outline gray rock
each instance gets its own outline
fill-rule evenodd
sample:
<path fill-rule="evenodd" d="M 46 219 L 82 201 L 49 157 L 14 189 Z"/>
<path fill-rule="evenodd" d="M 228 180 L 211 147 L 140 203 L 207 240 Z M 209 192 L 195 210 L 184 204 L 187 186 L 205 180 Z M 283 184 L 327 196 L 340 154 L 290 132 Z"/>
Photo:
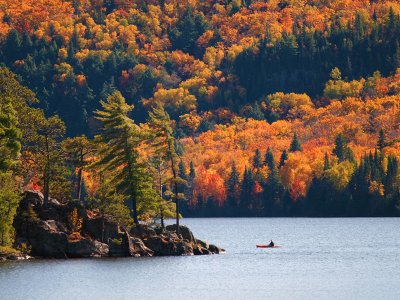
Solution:
<path fill-rule="evenodd" d="M 157 234 L 155 230 L 147 226 L 147 225 L 138 224 L 131 228 L 131 229 L 129 232 L 130 235 L 133 236 L 141 238 L 146 237 L 150 237 L 157 236 Z"/>
<path fill-rule="evenodd" d="M 183 239 L 184 239 L 192 243 L 195 243 L 195 239 L 193 234 L 189 228 L 185 226 L 181 225 L 179 227 L 179 232 Z M 166 230 L 172 232 L 176 232 L 176 224 L 172 225 L 168 225 L 166 228 Z"/>
<path fill-rule="evenodd" d="M 211 253 L 215 254 L 219 254 L 223 252 L 225 252 L 225 250 L 214 245 L 210 244 L 208 249 Z"/>
<path fill-rule="evenodd" d="M 121 228 L 115 223 L 113 223 L 106 219 L 99 217 L 94 218 L 89 218 L 84 221 L 83 227 L 83 231 L 95 239 L 103 242 L 107 242 L 111 239 L 120 239 L 122 236 Z M 103 229 L 103 224 L 104 226 L 104 232 Z"/>
<path fill-rule="evenodd" d="M 141 239 L 133 237 L 130 237 L 129 251 L 131 256 L 153 256 L 154 252 L 145 245 Z"/>
<path fill-rule="evenodd" d="M 195 243 L 200 245 L 202 247 L 206 249 L 207 249 L 209 248 L 209 244 L 205 241 L 204 241 L 197 239 L 196 238 Z"/>
<path fill-rule="evenodd" d="M 92 240 L 87 238 L 83 238 L 76 241 L 68 241 L 67 249 L 66 253 L 68 257 L 74 258 L 95 257 L 100 257 L 107 256 L 109 251 L 108 245 L 95 240 Z"/>
<path fill-rule="evenodd" d="M 42 220 L 37 223 L 31 225 L 28 229 L 27 235 L 27 239 L 32 248 L 32 254 L 39 256 L 47 257 L 64 258 L 66 257 L 66 250 L 68 241 L 68 237 L 66 233 L 58 231 L 57 223 L 53 220 L 42 221 Z"/>

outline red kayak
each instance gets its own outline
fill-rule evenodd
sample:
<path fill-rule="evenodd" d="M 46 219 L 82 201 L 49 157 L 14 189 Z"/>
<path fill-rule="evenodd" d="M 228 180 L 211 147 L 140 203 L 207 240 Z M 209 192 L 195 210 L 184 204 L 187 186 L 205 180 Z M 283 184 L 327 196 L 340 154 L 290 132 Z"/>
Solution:
<path fill-rule="evenodd" d="M 281 248 L 281 246 L 277 246 L 263 245 L 256 245 L 256 248 Z"/>

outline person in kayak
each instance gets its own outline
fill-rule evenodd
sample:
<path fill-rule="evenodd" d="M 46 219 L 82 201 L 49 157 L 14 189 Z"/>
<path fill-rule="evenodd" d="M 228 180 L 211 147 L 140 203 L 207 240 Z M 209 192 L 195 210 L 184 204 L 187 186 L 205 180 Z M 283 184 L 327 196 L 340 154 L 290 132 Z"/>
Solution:
<path fill-rule="evenodd" d="M 274 247 L 275 244 L 274 243 L 271 239 L 270 242 L 268 246 L 270 247 Z"/>

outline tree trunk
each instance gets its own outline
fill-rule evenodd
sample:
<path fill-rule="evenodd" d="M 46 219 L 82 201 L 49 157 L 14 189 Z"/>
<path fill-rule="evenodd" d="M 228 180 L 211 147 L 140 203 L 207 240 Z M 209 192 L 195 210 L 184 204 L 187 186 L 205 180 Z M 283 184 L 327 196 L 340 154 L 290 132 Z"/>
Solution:
<path fill-rule="evenodd" d="M 76 196 L 78 201 L 81 201 L 81 191 L 82 181 L 82 177 L 83 169 L 81 168 L 80 167 L 78 171 L 77 186 L 77 192 Z"/>
<path fill-rule="evenodd" d="M 45 170 L 44 181 L 44 206 L 46 207 L 48 206 L 49 196 L 49 185 L 47 172 Z"/>
<path fill-rule="evenodd" d="M 49 198 L 49 179 L 50 161 L 49 144 L 48 140 L 48 136 L 46 134 L 45 138 L 46 154 L 46 164 L 44 174 L 44 206 L 47 207 Z"/>
<path fill-rule="evenodd" d="M 102 218 L 102 231 L 101 242 L 104 242 L 104 238 L 105 224 L 105 217 L 103 213 Z"/>
<path fill-rule="evenodd" d="M 162 173 L 161 169 L 162 163 L 160 163 L 159 166 L 158 170 L 159 174 L 159 191 L 161 200 L 160 213 L 160 218 L 162 231 L 166 230 L 165 229 L 164 218 L 163 199 L 163 192 L 162 177 Z"/>
<path fill-rule="evenodd" d="M 137 209 L 136 193 L 135 188 L 133 181 L 133 169 L 132 171 L 133 165 L 132 159 L 131 148 L 129 147 L 129 143 L 127 138 L 125 138 L 125 155 L 127 163 L 129 180 L 130 192 L 132 207 L 133 219 L 135 224 L 138 225 L 139 223 Z"/>
<path fill-rule="evenodd" d="M 176 209 L 176 232 L 178 236 L 180 232 L 179 223 L 179 206 L 178 191 L 177 176 L 175 167 L 175 163 L 174 158 L 172 154 L 172 146 L 170 141 L 168 141 L 168 148 L 170 155 L 171 166 L 173 174 L 174 182 L 175 197 Z"/>
<path fill-rule="evenodd" d="M 161 227 L 164 232 L 165 229 L 164 218 L 163 209 L 161 209 L 160 215 Z"/>
<path fill-rule="evenodd" d="M 137 211 L 137 205 L 135 197 L 132 197 L 132 202 L 133 212 L 133 216 L 134 222 L 137 226 L 139 223 Z"/>

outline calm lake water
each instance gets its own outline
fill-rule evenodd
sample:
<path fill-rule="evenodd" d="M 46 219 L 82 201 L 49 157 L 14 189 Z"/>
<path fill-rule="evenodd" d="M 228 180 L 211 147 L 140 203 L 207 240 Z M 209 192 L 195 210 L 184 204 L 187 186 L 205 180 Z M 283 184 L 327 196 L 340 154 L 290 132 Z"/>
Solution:
<path fill-rule="evenodd" d="M 277 299 L 400 299 L 400 219 L 286 219 L 184 219 L 181 223 L 189 225 L 197 237 L 219 245 L 227 250 L 224 255 L 181 257 L 60 260 L 41 260 L 25 262 L 8 262 L 0 265 L 0 299 L 58 299 L 175 299 L 264 299 L 268 298 Z M 266 243 L 272 238 L 282 249 L 256 249 L 255 244 Z"/>

